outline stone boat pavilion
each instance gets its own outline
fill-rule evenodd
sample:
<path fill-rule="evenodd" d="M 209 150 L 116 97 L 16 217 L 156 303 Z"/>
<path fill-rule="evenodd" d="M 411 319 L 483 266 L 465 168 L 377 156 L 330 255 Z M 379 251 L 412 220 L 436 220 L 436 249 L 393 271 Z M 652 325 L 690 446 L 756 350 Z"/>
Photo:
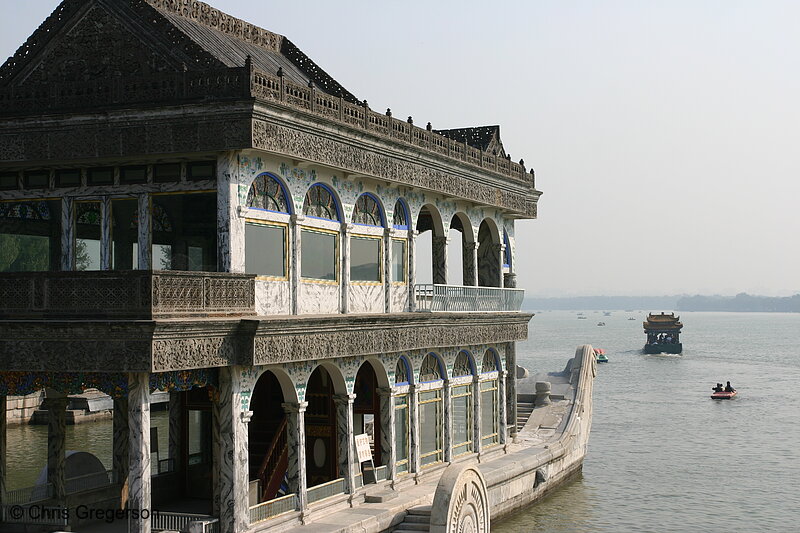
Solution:
<path fill-rule="evenodd" d="M 344 88 L 287 39 L 193 0 L 64 0 L 0 70 L 0 503 L 6 528 L 18 526 L 5 510 L 16 504 L 71 508 L 79 503 L 144 511 L 169 508 L 173 512 L 134 516 L 131 532 L 185 528 L 191 520 L 225 533 L 286 528 L 341 506 L 360 505 L 371 486 L 393 491 L 440 474 L 449 463 L 503 454 L 515 431 L 515 341 L 526 339 L 530 314 L 520 313 L 523 292 L 515 287 L 515 220 L 535 218 L 538 197 L 533 173 L 505 153 L 497 126 L 436 130 L 376 110 Z M 97 388 L 114 398 L 113 462 L 99 484 L 65 476 L 65 396 Z M 9 490 L 6 445 L 5 399 L 45 389 L 48 412 L 47 483 L 36 490 Z M 169 391 L 169 447 L 152 463 L 150 393 Z M 374 466 L 358 462 L 353 436 L 368 434 Z M 454 247 L 461 253 L 460 279 L 448 279 L 448 259 Z M 56 521 L 40 520 L 43 528 L 70 525 Z"/>

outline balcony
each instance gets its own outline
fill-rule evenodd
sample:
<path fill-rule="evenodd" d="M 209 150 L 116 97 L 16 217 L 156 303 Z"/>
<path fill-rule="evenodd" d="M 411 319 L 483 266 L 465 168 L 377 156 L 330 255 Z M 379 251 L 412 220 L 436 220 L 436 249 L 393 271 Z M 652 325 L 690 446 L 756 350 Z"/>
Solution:
<path fill-rule="evenodd" d="M 140 271 L 38 272 L 0 273 L 0 319 L 134 319 L 255 316 L 254 276 L 245 274 L 169 271 Z"/>
<path fill-rule="evenodd" d="M 524 295 L 524 289 L 519 289 L 431 284 L 417 284 L 415 288 L 415 294 L 416 310 L 426 312 L 497 312 L 520 311 Z"/>

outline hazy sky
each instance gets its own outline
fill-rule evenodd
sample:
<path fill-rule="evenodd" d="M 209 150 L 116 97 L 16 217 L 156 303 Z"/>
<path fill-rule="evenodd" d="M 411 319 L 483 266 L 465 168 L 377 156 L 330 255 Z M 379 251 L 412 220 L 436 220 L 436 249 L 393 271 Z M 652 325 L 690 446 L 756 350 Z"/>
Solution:
<path fill-rule="evenodd" d="M 800 291 L 800 148 L 800 3 L 791 1 L 530 1 L 507 2 L 437 1 L 318 1 L 210 0 L 215 7 L 286 36 L 352 92 L 379 111 L 391 106 L 395 117 L 413 116 L 418 125 L 430 121 L 436 129 L 499 123 L 506 151 L 536 169 L 538 188 L 543 191 L 538 220 L 517 222 L 518 283 L 531 295 L 597 295 L 701 293 L 786 295 Z M 58 0 L 3 1 L 0 19 L 0 56 L 10 56 L 58 4 Z"/>

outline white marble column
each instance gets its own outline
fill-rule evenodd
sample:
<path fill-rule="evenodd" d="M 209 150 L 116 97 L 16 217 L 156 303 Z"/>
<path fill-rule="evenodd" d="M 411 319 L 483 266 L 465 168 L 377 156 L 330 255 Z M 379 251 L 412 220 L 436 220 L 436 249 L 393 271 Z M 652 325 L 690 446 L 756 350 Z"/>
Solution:
<path fill-rule="evenodd" d="M 5 505 L 6 495 L 7 457 L 7 396 L 0 396 L 0 506 Z"/>
<path fill-rule="evenodd" d="M 508 437 L 506 407 L 507 409 L 506 396 L 506 371 L 500 371 L 498 377 L 498 398 L 499 438 L 499 442 L 506 450 Z"/>
<path fill-rule="evenodd" d="M 415 285 L 416 283 L 416 270 L 415 266 L 416 256 L 416 240 L 418 233 L 416 230 L 409 230 L 408 235 L 408 288 L 409 310 L 412 312 L 416 311 Z"/>
<path fill-rule="evenodd" d="M 476 375 L 473 382 L 473 450 L 476 454 L 480 454 L 482 450 L 481 414 L 482 416 L 481 405 L 481 394 L 479 376 Z"/>
<path fill-rule="evenodd" d="M 345 479 L 347 492 L 351 494 L 355 493 L 357 489 L 355 483 L 356 469 L 358 465 L 355 448 L 354 437 L 353 405 L 356 396 L 353 394 L 338 394 L 333 396 L 337 411 L 337 428 L 339 468 L 340 476 Z"/>
<path fill-rule="evenodd" d="M 515 342 L 509 342 L 506 346 L 505 357 L 506 355 L 506 386 L 505 390 L 506 400 L 506 417 L 507 425 L 510 429 L 510 437 L 514 443 L 517 437 L 517 403 L 516 398 L 517 394 L 516 379 L 516 346 Z"/>
<path fill-rule="evenodd" d="M 396 436 L 395 413 L 395 397 L 391 388 L 378 387 L 377 391 L 380 399 L 380 409 L 381 441 L 379 444 L 381 448 L 381 457 L 387 468 L 387 478 L 393 481 L 397 478 L 396 465 Z"/>
<path fill-rule="evenodd" d="M 168 408 L 169 420 L 169 444 L 168 455 L 173 470 L 178 469 L 178 459 L 180 455 L 180 444 L 183 427 L 183 393 L 173 391 L 169 393 L 169 404 Z"/>
<path fill-rule="evenodd" d="M 219 431 L 219 461 L 218 466 L 219 506 L 221 533 L 241 533 L 249 528 L 248 485 L 249 479 L 248 423 L 253 412 L 241 410 L 241 390 L 242 376 L 241 367 L 221 367 L 219 382 L 219 398 L 217 402 Z"/>
<path fill-rule="evenodd" d="M 129 373 L 129 391 L 128 396 L 129 420 L 129 496 L 127 508 L 139 510 L 137 518 L 131 520 L 131 531 L 138 533 L 151 533 L 151 519 L 149 513 L 152 509 L 151 500 L 152 488 L 151 473 L 150 414 L 149 377 L 148 373 Z"/>
<path fill-rule="evenodd" d="M 296 315 L 300 313 L 301 271 L 301 248 L 302 244 L 301 239 L 302 233 L 301 226 L 306 216 L 302 215 L 291 215 L 290 220 L 290 251 L 289 274 L 291 301 L 291 313 Z"/>
<path fill-rule="evenodd" d="M 113 432 L 113 438 L 112 445 L 113 449 L 112 466 L 114 474 L 114 481 L 122 485 L 127 481 L 129 472 L 129 437 L 130 431 L 129 424 L 128 397 L 113 399 L 113 420 L 112 424 Z"/>
<path fill-rule="evenodd" d="M 61 213 L 61 271 L 71 271 L 74 269 L 75 255 L 75 237 L 74 214 L 74 200 L 70 197 L 62 197 L 61 204 L 62 204 Z"/>
<path fill-rule="evenodd" d="M 465 286 L 478 286 L 478 242 L 466 242 L 464 245 L 462 257 L 463 265 L 463 278 Z"/>
<path fill-rule="evenodd" d="M 432 241 L 432 258 L 433 284 L 447 284 L 448 260 L 448 248 L 449 238 L 445 236 L 433 236 Z"/>
<path fill-rule="evenodd" d="M 144 193 L 137 196 L 138 204 L 138 233 L 137 237 L 138 245 L 138 270 L 148 270 L 152 268 L 151 229 L 152 216 L 150 208 L 150 199 L 148 194 Z"/>
<path fill-rule="evenodd" d="M 281 404 L 287 417 L 287 436 L 288 458 L 287 475 L 289 488 L 289 492 L 297 495 L 299 510 L 304 511 L 308 508 L 307 491 L 306 464 L 306 443 L 304 414 L 308 405 L 308 402 L 292 403 L 288 402 Z"/>
<path fill-rule="evenodd" d="M 382 241 L 384 253 L 383 256 L 383 280 L 384 302 L 384 313 L 392 313 L 392 284 L 394 280 L 392 278 L 392 257 L 393 253 L 392 246 L 392 235 L 394 231 L 386 227 Z"/>
<path fill-rule="evenodd" d="M 66 423 L 66 407 L 69 400 L 65 397 L 52 397 L 45 400 L 48 412 L 48 448 L 47 471 L 47 481 L 53 486 L 53 498 L 59 502 L 65 502 L 66 495 L 65 486 L 65 457 L 66 447 L 65 443 Z"/>
<path fill-rule="evenodd" d="M 444 434 L 444 440 L 443 444 L 444 450 L 443 456 L 444 462 L 448 463 L 452 462 L 453 454 L 453 435 L 452 404 L 452 389 L 449 379 L 444 382 L 443 395 Z"/>
<path fill-rule="evenodd" d="M 110 270 L 112 265 L 112 224 L 111 201 L 110 197 L 104 196 L 100 202 L 101 216 L 101 270 Z"/>
<path fill-rule="evenodd" d="M 340 312 L 344 314 L 349 313 L 350 263 L 350 238 L 353 228 L 353 224 L 343 223 L 340 235 L 339 257 L 340 261 L 340 295 L 341 299 L 340 308 Z"/>
<path fill-rule="evenodd" d="M 419 414 L 419 393 L 416 386 L 412 384 L 409 387 L 410 411 L 410 459 L 410 469 L 414 474 L 415 481 L 417 481 L 421 470 L 421 446 L 420 437 Z"/>
<path fill-rule="evenodd" d="M 216 164 L 217 180 L 217 245 L 218 253 L 217 270 L 223 272 L 232 272 L 241 273 L 245 272 L 245 222 L 238 214 L 239 204 L 239 175 L 238 152 L 227 152 L 218 156 Z"/>
<path fill-rule="evenodd" d="M 499 250 L 497 254 L 498 266 L 498 274 L 497 287 L 504 287 L 504 281 L 503 268 L 504 260 L 505 244 L 498 245 Z"/>

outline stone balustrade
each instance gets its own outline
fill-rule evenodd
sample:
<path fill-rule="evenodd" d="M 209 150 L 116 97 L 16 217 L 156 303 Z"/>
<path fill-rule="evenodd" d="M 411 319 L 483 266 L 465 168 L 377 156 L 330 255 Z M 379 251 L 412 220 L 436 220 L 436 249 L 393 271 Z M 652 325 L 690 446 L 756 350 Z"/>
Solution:
<path fill-rule="evenodd" d="M 416 284 L 415 289 L 416 311 L 449 312 L 498 312 L 519 311 L 524 297 L 524 289 L 449 285 L 435 284 Z"/>
<path fill-rule="evenodd" d="M 143 271 L 42 272 L 0 273 L 0 319 L 76 319 L 147 319 L 181 317 L 255 316 L 255 288 L 253 275 L 225 273 L 164 271 Z"/>

